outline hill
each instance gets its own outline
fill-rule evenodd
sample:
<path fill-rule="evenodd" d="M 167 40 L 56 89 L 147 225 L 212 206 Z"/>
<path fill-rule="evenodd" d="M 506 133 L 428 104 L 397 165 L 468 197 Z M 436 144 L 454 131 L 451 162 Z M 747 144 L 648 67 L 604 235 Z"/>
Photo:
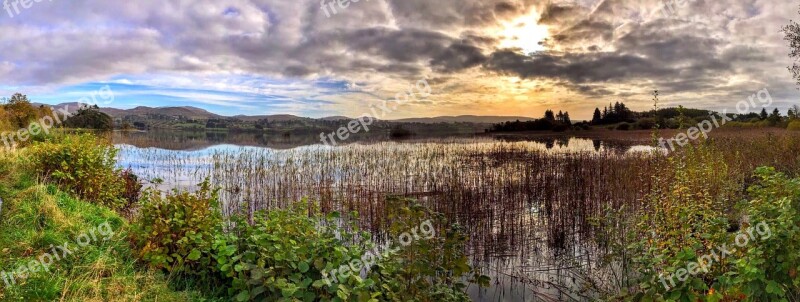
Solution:
<path fill-rule="evenodd" d="M 493 124 L 511 121 L 531 121 L 535 118 L 515 116 L 486 116 L 464 115 L 459 116 L 444 116 L 428 118 L 411 118 L 395 120 L 390 120 L 390 122 L 415 123 L 470 123 L 489 124 Z"/>
<path fill-rule="evenodd" d="M 228 119 L 246 122 L 255 122 L 265 120 L 277 122 L 303 122 L 324 121 L 344 121 L 354 119 L 346 116 L 334 116 L 319 118 L 317 119 L 286 114 L 264 115 L 258 115 L 250 116 L 246 115 L 226 116 L 216 114 L 200 108 L 190 106 L 174 107 L 152 107 L 140 106 L 130 109 L 122 109 L 106 107 L 101 107 L 100 111 L 116 119 L 133 118 L 138 117 L 143 118 L 156 116 L 165 117 L 173 117 L 192 120 L 207 120 L 211 119 L 220 120 L 224 120 Z M 422 123 L 426 124 L 445 123 L 465 123 L 488 124 L 502 123 L 508 121 L 528 121 L 535 120 L 534 118 L 517 116 L 486 116 L 463 115 L 459 116 L 445 116 L 425 118 L 412 118 L 393 120 L 383 120 L 387 122 L 406 123 Z M 50 105 L 35 103 L 34 105 L 40 105 L 49 106 L 55 110 L 61 109 L 66 107 L 70 112 L 74 112 L 81 104 L 72 102 L 54 105 Z"/>

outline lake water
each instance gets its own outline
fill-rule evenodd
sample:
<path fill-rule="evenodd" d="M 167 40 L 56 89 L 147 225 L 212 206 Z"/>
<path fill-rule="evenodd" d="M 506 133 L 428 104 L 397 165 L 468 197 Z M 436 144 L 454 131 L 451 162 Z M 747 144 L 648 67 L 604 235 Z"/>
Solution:
<path fill-rule="evenodd" d="M 366 139 L 335 147 L 320 145 L 318 135 L 294 136 L 271 136 L 247 134 L 166 132 L 114 133 L 114 143 L 120 148 L 119 165 L 148 180 L 163 179 L 162 189 L 177 187 L 189 189 L 206 177 L 222 189 L 223 210 L 226 214 L 237 213 L 249 214 L 257 210 L 284 207 L 303 198 L 319 200 L 324 210 L 359 211 L 362 227 L 378 234 L 383 225 L 382 211 L 386 195 L 413 197 L 465 227 L 470 236 L 468 251 L 474 264 L 494 279 L 489 289 L 470 288 L 470 295 L 477 301 L 532 301 L 585 300 L 590 296 L 579 291 L 587 271 L 603 281 L 603 275 L 611 272 L 600 271 L 595 260 L 605 251 L 591 240 L 593 229 L 588 220 L 608 207 L 617 207 L 629 201 L 639 199 L 647 186 L 648 174 L 660 158 L 652 153 L 653 148 L 632 143 L 573 138 L 566 136 L 535 139 L 456 136 L 397 141 Z"/>

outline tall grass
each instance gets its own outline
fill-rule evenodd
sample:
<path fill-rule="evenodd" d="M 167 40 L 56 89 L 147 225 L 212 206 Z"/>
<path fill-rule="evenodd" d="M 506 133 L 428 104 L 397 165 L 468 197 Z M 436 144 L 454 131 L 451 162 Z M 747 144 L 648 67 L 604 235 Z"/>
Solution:
<path fill-rule="evenodd" d="M 657 152 L 636 152 L 588 140 L 548 140 L 545 144 L 527 141 L 470 140 L 426 141 L 400 144 L 391 142 L 330 148 L 314 146 L 283 150 L 244 147 L 240 148 L 227 147 L 191 152 L 123 147 L 121 159 L 146 177 L 161 177 L 171 184 L 189 184 L 208 175 L 214 184 L 222 187 L 223 210 L 228 215 L 235 213 L 250 215 L 260 209 L 284 208 L 305 197 L 319 201 L 325 211 L 359 211 L 362 228 L 378 233 L 386 224 L 384 212 L 386 196 L 414 197 L 432 209 L 465 226 L 470 236 L 469 251 L 475 261 L 497 272 L 495 276 L 513 275 L 515 280 L 542 281 L 557 276 L 566 280 L 574 278 L 569 267 L 590 267 L 609 250 L 590 241 L 598 229 L 589 222 L 594 217 L 604 217 L 607 209 L 624 209 L 630 216 L 648 210 L 647 198 L 658 185 L 654 177 L 672 170 L 670 158 L 686 156 L 685 149 L 667 156 Z M 725 163 L 713 176 L 735 186 L 713 188 L 710 193 L 732 199 L 743 194 L 754 168 L 767 165 L 794 174 L 800 166 L 800 136 L 785 131 L 774 134 L 751 132 L 736 137 L 724 130 L 719 137 L 702 143 L 720 157 L 719 163 Z M 552 287 L 559 282 L 533 284 L 534 290 Z"/>

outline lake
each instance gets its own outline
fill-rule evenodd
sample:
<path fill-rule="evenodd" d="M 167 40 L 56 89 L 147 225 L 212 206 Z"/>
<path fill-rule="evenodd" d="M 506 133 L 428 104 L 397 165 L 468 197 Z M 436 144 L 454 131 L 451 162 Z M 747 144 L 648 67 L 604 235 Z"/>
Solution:
<path fill-rule="evenodd" d="M 606 250 L 591 239 L 596 230 L 589 220 L 609 207 L 619 207 L 633 200 L 640 200 L 650 184 L 649 177 L 664 158 L 651 147 L 633 142 L 578 138 L 558 135 L 539 138 L 476 136 L 445 136 L 396 141 L 369 138 L 334 147 L 319 144 L 319 135 L 296 136 L 216 133 L 162 132 L 114 133 L 113 142 L 120 148 L 119 165 L 148 180 L 160 179 L 162 184 L 151 184 L 164 189 L 176 187 L 190 189 L 207 177 L 220 188 L 224 214 L 239 213 L 249 215 L 258 210 L 285 207 L 304 198 L 319 201 L 325 211 L 360 212 L 360 226 L 378 235 L 385 223 L 384 210 L 386 196 L 402 196 L 416 199 L 466 228 L 470 238 L 468 249 L 474 265 L 493 278 L 492 287 L 486 289 L 470 288 L 470 295 L 477 301 L 523 301 L 584 300 L 588 297 L 579 291 L 586 271 L 604 279 L 602 274 L 614 274 L 597 268 L 596 261 Z"/>

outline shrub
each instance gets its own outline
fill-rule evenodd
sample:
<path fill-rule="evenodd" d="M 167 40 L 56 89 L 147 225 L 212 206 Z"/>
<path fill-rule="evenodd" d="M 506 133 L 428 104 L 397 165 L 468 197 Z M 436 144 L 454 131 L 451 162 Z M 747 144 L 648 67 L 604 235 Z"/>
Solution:
<path fill-rule="evenodd" d="M 96 105 L 92 107 L 85 106 L 78 109 L 76 113 L 68 117 L 64 122 L 64 126 L 68 128 L 81 128 L 86 129 L 109 130 L 113 130 L 113 119 L 108 115 L 99 111 L 99 109 Z"/>
<path fill-rule="evenodd" d="M 196 194 L 176 193 L 163 197 L 155 190 L 148 191 L 144 196 L 134 237 L 140 258 L 151 265 L 192 278 L 196 277 L 222 285 L 229 296 L 239 301 L 468 301 L 462 276 L 482 285 L 488 285 L 488 278 L 474 273 L 464 253 L 464 245 L 466 238 L 457 226 L 449 229 L 443 236 L 417 240 L 407 246 L 389 250 L 385 244 L 382 256 L 369 258 L 367 253 L 377 250 L 370 240 L 371 234 L 360 231 L 356 225 L 344 221 L 357 221 L 357 213 L 343 219 L 337 212 L 326 215 L 321 214 L 318 204 L 304 201 L 288 209 L 256 213 L 251 224 L 239 215 L 224 223 L 218 212 L 216 192 L 210 190 L 207 180 Z M 439 222 L 442 216 L 431 212 L 409 200 L 393 200 L 389 217 L 392 222 L 385 236 L 396 236 L 403 232 L 420 232 L 413 228 L 428 217 Z"/>
<path fill-rule="evenodd" d="M 81 135 L 68 135 L 59 141 L 50 140 L 32 145 L 27 152 L 31 168 L 38 172 L 42 177 L 52 180 L 63 189 L 75 194 L 84 199 L 102 204 L 114 209 L 118 209 L 124 206 L 125 183 L 119 180 L 120 171 L 115 167 L 117 150 L 105 140 L 99 139 L 89 134 Z"/>
<path fill-rule="evenodd" d="M 769 234 L 761 237 L 765 240 L 754 240 L 749 242 L 743 256 L 734 263 L 736 270 L 723 284 L 730 292 L 743 294 L 753 301 L 800 301 L 800 277 L 797 272 L 800 267 L 800 210 L 800 179 L 791 179 L 772 168 L 763 167 L 756 170 L 757 184 L 747 189 L 752 199 L 742 205 L 748 216 L 750 227 L 760 227 L 759 232 Z"/>
<path fill-rule="evenodd" d="M 616 130 L 627 131 L 631 129 L 631 124 L 627 123 L 620 123 L 616 128 Z"/>
<path fill-rule="evenodd" d="M 365 252 L 368 234 L 359 233 L 354 226 L 350 226 L 350 232 L 344 231 L 348 228 L 340 224 L 339 215 L 335 213 L 323 217 L 316 208 L 310 208 L 307 202 L 302 202 L 287 210 L 277 210 L 259 214 L 252 225 L 239 220 L 232 232 L 218 236 L 214 244 L 214 249 L 219 271 L 231 280 L 229 292 L 237 301 L 275 301 L 282 300 L 327 301 L 339 299 L 346 301 L 354 300 L 367 301 L 376 293 L 373 280 L 352 276 L 344 278 L 337 283 L 325 282 L 327 273 L 342 266 L 347 266 L 351 260 L 360 259 Z"/>
<path fill-rule="evenodd" d="M 217 265 L 211 255 L 212 243 L 221 226 L 221 217 L 217 202 L 218 198 L 218 191 L 211 189 L 208 180 L 199 185 L 199 191 L 193 194 L 186 192 L 175 191 L 164 196 L 159 191 L 149 190 L 144 193 L 140 205 L 137 225 L 133 234 L 133 239 L 137 247 L 139 258 L 155 267 L 164 269 L 170 272 L 183 273 L 209 278 L 211 274 L 206 272 L 207 268 Z"/>
<path fill-rule="evenodd" d="M 125 209 L 130 210 L 134 205 L 138 203 L 143 185 L 138 176 L 133 173 L 131 169 L 124 170 L 126 171 L 119 172 L 119 178 L 123 181 L 124 185 L 124 191 L 122 196 L 126 203 L 123 207 Z"/>
<path fill-rule="evenodd" d="M 481 275 L 470 267 L 464 248 L 467 238 L 459 225 L 452 225 L 448 228 L 436 227 L 445 224 L 445 219 L 441 214 L 435 213 L 411 199 L 399 198 L 390 198 L 387 202 L 387 216 L 391 223 L 387 233 L 389 238 L 402 238 L 404 233 L 412 236 L 410 244 L 401 249 L 387 261 L 380 262 L 372 276 L 381 290 L 381 300 L 386 301 L 471 301 L 464 291 L 467 285 L 461 277 L 468 277 L 470 282 L 483 286 L 489 286 L 489 278 Z M 429 222 L 431 230 L 426 231 L 422 228 Z M 432 235 L 427 238 L 423 235 Z"/>
<path fill-rule="evenodd" d="M 711 148 L 702 145 L 688 148 L 684 154 L 669 158 L 664 174 L 655 176 L 654 187 L 637 214 L 624 217 L 625 210 L 612 210 L 609 215 L 596 219 L 601 231 L 596 239 L 600 245 L 612 249 L 603 263 L 621 280 L 590 280 L 590 284 L 608 300 L 617 301 L 800 301 L 800 295 L 800 228 L 800 179 L 790 179 L 773 168 L 760 168 L 756 170 L 757 183 L 748 189 L 748 199 L 735 208 L 733 200 L 741 193 L 741 185 L 728 176 L 729 171 L 722 157 Z M 722 249 L 729 251 L 724 257 L 714 258 Z M 743 247 L 741 238 L 747 239 Z"/>
<path fill-rule="evenodd" d="M 638 120 L 635 124 L 635 128 L 638 129 L 644 130 L 648 130 L 652 129 L 656 127 L 656 120 L 653 118 L 643 118 Z"/>
<path fill-rule="evenodd" d="M 793 121 L 792 121 L 788 124 L 787 129 L 791 131 L 800 131 L 800 120 L 795 120 Z"/>

